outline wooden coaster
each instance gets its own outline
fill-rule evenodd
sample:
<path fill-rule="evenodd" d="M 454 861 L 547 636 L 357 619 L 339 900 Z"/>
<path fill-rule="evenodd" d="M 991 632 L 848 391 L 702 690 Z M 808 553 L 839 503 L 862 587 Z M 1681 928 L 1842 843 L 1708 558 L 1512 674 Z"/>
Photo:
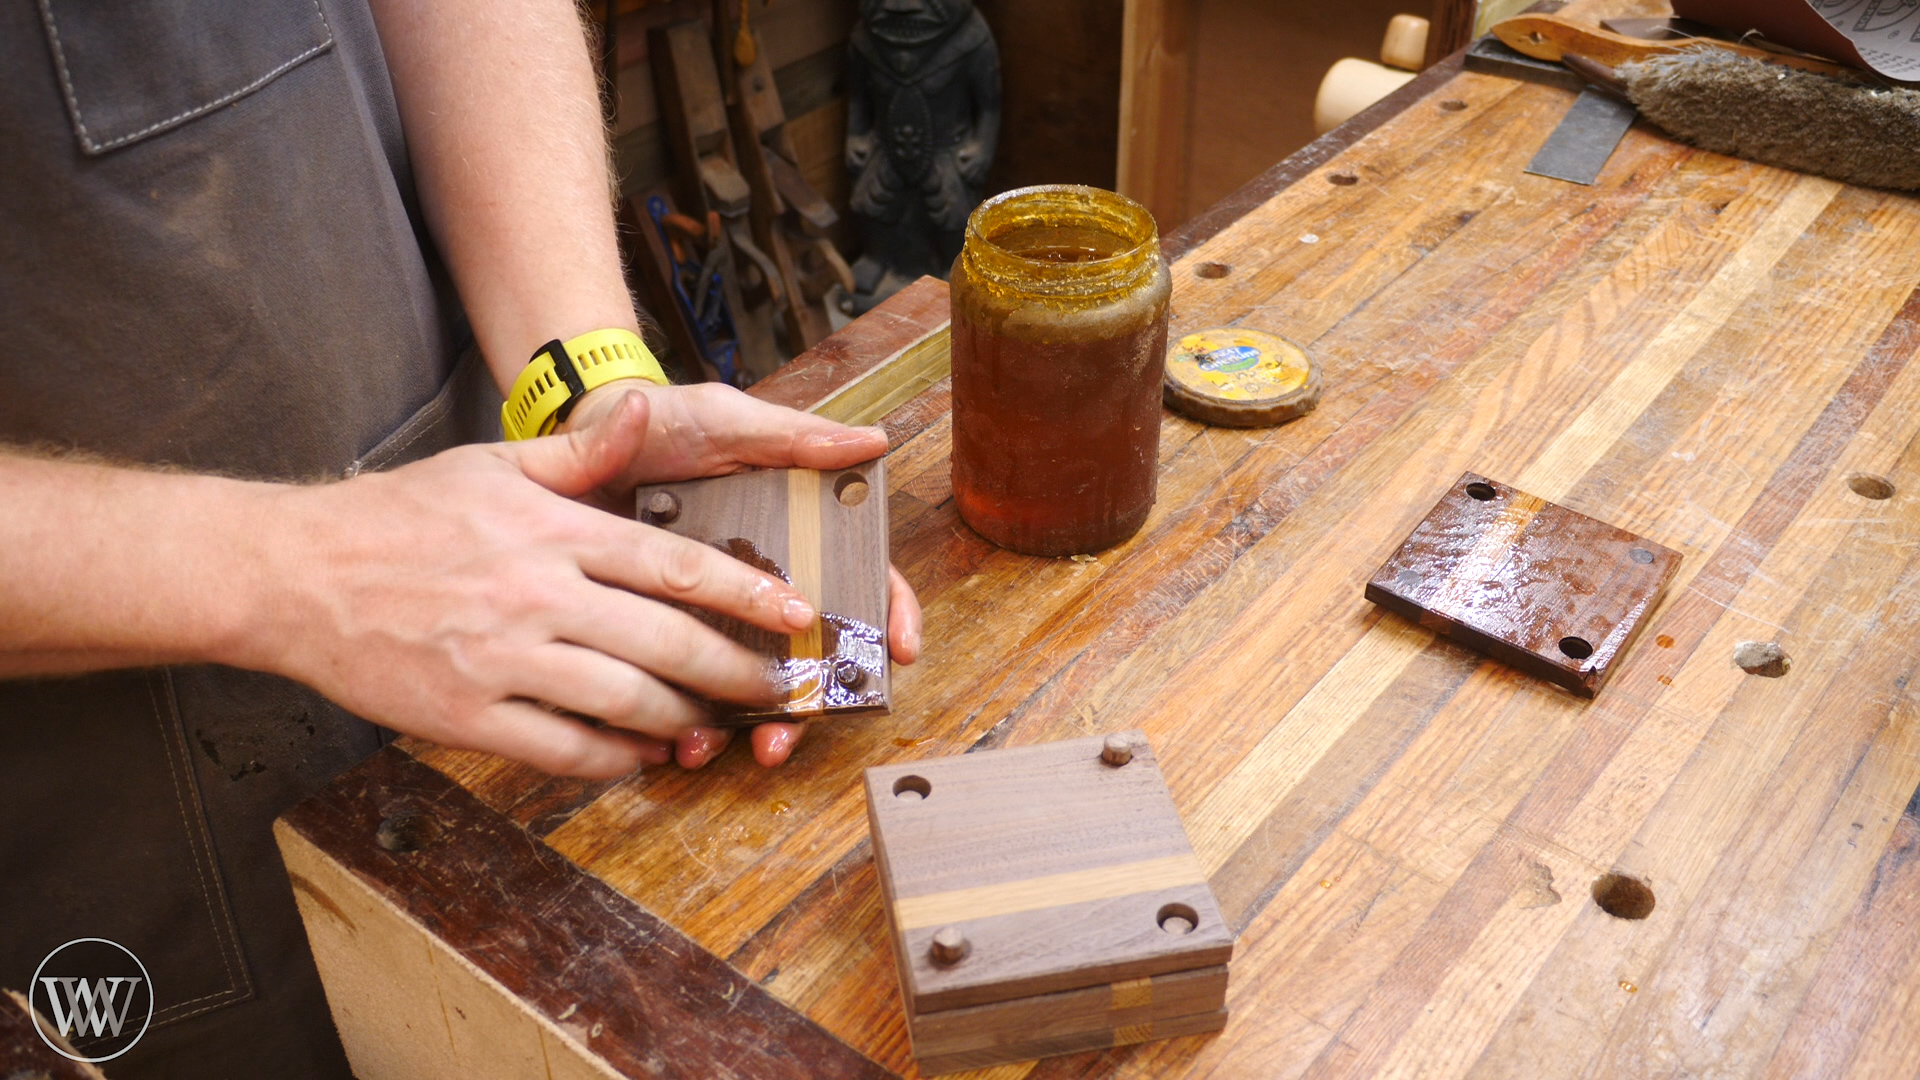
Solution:
<path fill-rule="evenodd" d="M 1267 332 L 1235 327 L 1221 327 L 1183 335 L 1168 352 L 1163 397 L 1168 406 L 1202 422 L 1220 426 L 1245 427 L 1272 426 L 1301 417 L 1317 406 L 1322 388 L 1319 368 L 1301 347 Z"/>
<path fill-rule="evenodd" d="M 1365 586 L 1367 599 L 1523 671 L 1562 686 L 1583 697 L 1593 697 L 1606 682 L 1679 568 L 1679 553 L 1637 535 L 1470 472 L 1456 482 Z"/>
<path fill-rule="evenodd" d="M 1224 1022 L 1226 967 L 1234 944 L 1142 732 L 1126 733 L 870 768 L 865 773 L 870 825 L 915 1052 L 925 1072 L 946 1071 L 1215 1028 Z"/>
<path fill-rule="evenodd" d="M 687 482 L 640 487 L 635 496 L 640 521 L 707 543 L 796 586 L 822 614 L 813 627 L 791 638 L 693 608 L 693 613 L 769 659 L 788 694 L 787 703 L 774 709 L 722 708 L 714 722 L 724 727 L 773 720 L 883 711 L 890 707 L 890 665 L 885 636 L 890 591 L 885 459 L 877 459 L 849 469 L 826 473 L 803 469 L 760 470 Z"/>

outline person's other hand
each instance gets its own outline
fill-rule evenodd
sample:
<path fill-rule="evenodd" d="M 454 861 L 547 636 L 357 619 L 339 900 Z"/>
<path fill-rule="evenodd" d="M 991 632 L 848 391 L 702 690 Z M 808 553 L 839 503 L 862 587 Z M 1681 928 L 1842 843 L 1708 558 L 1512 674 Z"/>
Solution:
<path fill-rule="evenodd" d="M 263 513 L 282 526 L 261 541 L 257 630 L 233 649 L 235 663 L 293 676 L 369 720 L 449 746 L 493 751 L 560 774 L 609 778 L 670 756 L 664 745 L 707 717 L 694 695 L 749 704 L 777 701 L 762 659 L 666 601 L 691 604 L 789 635 L 810 624 L 816 613 L 797 589 L 705 545 L 575 501 L 628 471 L 656 430 L 646 395 L 625 395 L 593 423 L 547 439 L 456 448 L 410 466 L 329 485 L 270 489 Z"/>
<path fill-rule="evenodd" d="M 635 456 L 614 481 L 599 486 L 591 500 L 614 514 L 633 515 L 633 490 L 636 485 L 726 474 L 752 467 L 801 467 L 822 470 L 844 468 L 878 457 L 887 450 L 887 435 L 877 427 L 856 428 L 759 400 L 720 383 L 661 388 L 635 379 L 607 384 L 590 392 L 569 415 L 566 430 L 580 432 L 605 424 L 635 397 L 647 399 L 648 432 Z M 912 664 L 920 653 L 922 618 L 916 595 L 897 569 L 890 568 L 889 651 L 895 663 Z M 784 763 L 805 730 L 802 724 L 768 723 L 755 726 L 751 739 L 754 757 L 764 766 Z M 681 734 L 672 750 L 682 767 L 698 768 L 717 756 L 731 739 L 729 730 L 700 726 Z"/>
<path fill-rule="evenodd" d="M 611 512 L 633 516 L 632 491 L 638 485 L 722 475 L 755 467 L 833 470 L 874 459 L 887 451 L 887 437 L 880 427 L 850 427 L 831 420 L 759 400 L 721 383 L 661 387 L 642 380 L 619 380 L 588 391 L 561 430 L 579 432 L 603 423 L 636 396 L 647 401 L 647 429 L 633 456 L 613 479 L 597 487 L 590 499 Z"/>

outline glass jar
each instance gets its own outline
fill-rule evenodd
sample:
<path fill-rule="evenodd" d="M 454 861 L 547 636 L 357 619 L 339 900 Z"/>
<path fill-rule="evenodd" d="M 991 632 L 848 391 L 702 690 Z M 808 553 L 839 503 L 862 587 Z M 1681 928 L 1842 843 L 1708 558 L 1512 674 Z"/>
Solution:
<path fill-rule="evenodd" d="M 964 246 L 951 272 L 954 493 L 960 515 L 980 535 L 1000 546 L 1029 554 L 1057 556 L 1098 551 L 1128 539 L 1144 524 L 1155 498 L 1170 279 L 1151 213 L 1128 198 L 1090 186 L 1056 185 L 1014 190 L 985 201 L 969 217 Z"/>

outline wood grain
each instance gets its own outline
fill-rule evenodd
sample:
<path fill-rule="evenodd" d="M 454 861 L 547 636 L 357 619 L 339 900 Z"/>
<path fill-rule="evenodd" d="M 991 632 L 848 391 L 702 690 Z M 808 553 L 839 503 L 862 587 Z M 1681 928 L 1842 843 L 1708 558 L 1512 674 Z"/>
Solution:
<path fill-rule="evenodd" d="M 913 381 L 924 374 L 938 381 L 938 360 L 944 352 L 949 294 L 943 281 L 924 277 L 897 292 L 851 326 L 825 339 L 809 353 L 806 361 L 787 365 L 754 385 L 755 397 L 805 411 L 816 411 L 835 399 L 851 394 L 891 411 L 901 404 L 896 397 L 901 387 L 925 388 Z M 906 356 L 923 356 L 931 352 L 933 368 L 910 364 L 911 371 L 902 373 L 895 361 Z M 835 418 L 854 425 L 878 420 L 869 407 Z"/>
<path fill-rule="evenodd" d="M 884 711 L 890 705 L 891 663 L 884 644 L 890 600 L 887 501 L 874 493 L 887 487 L 886 459 L 828 473 L 807 469 L 757 470 L 693 481 L 642 486 L 636 490 L 636 516 L 641 521 L 715 547 L 795 586 L 821 614 L 805 629 L 789 637 L 694 608 L 692 613 L 766 658 L 787 695 L 784 703 L 772 708 L 727 705 L 716 709 L 713 723 L 722 726 L 753 724 L 774 717 L 840 717 Z"/>
<path fill-rule="evenodd" d="M 980 1051 L 1002 1050 L 1020 1043 L 1080 1034 L 1107 1033 L 1112 1046 L 1111 1033 L 1160 1020 L 1221 1011 L 1224 1007 L 1229 974 L 1224 965 L 1114 982 L 1110 984 L 917 1015 L 913 1020 L 913 1046 L 924 1070 L 927 1060 Z M 1014 1030 L 1029 1033 L 1025 1039 L 1008 1035 Z"/>
<path fill-rule="evenodd" d="M 905 998 L 913 1015 L 1224 964 L 1232 953 L 1232 935 L 1219 914 L 1144 734 L 1126 732 L 1136 747 L 1132 760 L 1117 768 L 1101 760 L 1102 736 L 871 768 L 865 774 L 868 815 Z M 929 957 L 930 940 L 943 927 L 955 927 L 971 944 L 971 953 L 960 963 L 944 964 Z M 1170 906 L 1194 915 L 1188 934 L 1163 930 L 1161 918 Z"/>
<path fill-rule="evenodd" d="M 1458 480 L 1365 585 L 1366 598 L 1407 619 L 1583 697 L 1592 697 L 1604 686 L 1621 654 L 1631 646 L 1678 568 L 1681 556 L 1668 548 L 1470 471 Z"/>
<path fill-rule="evenodd" d="M 1169 223 L 1183 221 L 1187 179 L 1188 112 L 1191 106 L 1193 15 L 1190 5 L 1179 0 L 1126 0 L 1123 10 L 1120 79 L 1119 134 L 1115 189 L 1142 204 L 1158 219 Z"/>
<path fill-rule="evenodd" d="M 921 1075 L 940 1075 L 961 1071 L 987 1068 L 1010 1061 L 1016 1062 L 1109 1047 L 1127 1046 L 1152 1040 L 1217 1031 L 1226 1025 L 1228 1017 L 1224 1009 L 1197 1014 L 1125 1025 L 1114 1030 L 1051 1036 L 1024 1042 L 923 1058 L 917 1063 Z M 1012 1065 L 1009 1070 L 1019 1071 L 1019 1065 Z"/>
<path fill-rule="evenodd" d="M 280 819 L 275 827 L 351 1064 L 361 1077 L 713 1076 L 715 1061 L 750 1076 L 878 1078 L 884 1071 L 770 998 L 762 989 L 488 809 L 444 776 L 390 747 Z M 383 824 L 405 819 L 398 844 L 377 842 Z M 726 1015 L 724 1029 L 707 1021 Z"/>
<path fill-rule="evenodd" d="M 1910 1077 L 1920 1056 L 1920 955 L 1913 937 L 1919 759 L 1913 691 L 1920 615 L 1920 364 L 1920 203 L 1693 150 L 1634 129 L 1591 189 L 1522 172 L 1573 97 L 1566 91 L 1438 67 L 1392 120 L 1277 169 L 1272 183 L 1190 230 L 1174 270 L 1174 329 L 1240 324 L 1284 334 L 1321 358 L 1328 386 L 1319 410 L 1272 432 L 1213 430 L 1167 415 L 1160 430 L 1160 502 L 1139 537 L 1093 561 L 1028 559 L 992 549 L 958 522 L 944 478 L 951 439 L 938 386 L 889 417 L 891 552 L 926 606 L 926 657 L 896 675 L 889 719 L 815 728 L 786 767 L 769 773 L 733 753 L 696 774 L 664 770 L 601 787 L 560 789 L 513 767 L 416 747 L 504 814 L 552 822 L 551 847 L 889 1070 L 915 1073 L 881 885 L 867 840 L 861 770 L 1138 726 L 1149 735 L 1226 923 L 1240 933 L 1222 1032 L 1107 1048 L 982 1074 L 1012 1077 L 1721 1076 Z M 1366 579 L 1469 468 L 1681 553 L 1674 581 L 1600 697 L 1585 702 L 1381 612 L 1361 598 Z M 825 344 L 821 363 L 864 372 L 934 324 L 903 317 Z M 1612 872 L 1645 881 L 1658 902 L 1646 919 L 1619 919 L 1594 904 L 1594 881 Z M 1732 659 L 1742 641 L 1776 642 L 1793 660 L 1780 679 L 1746 674 Z M 806 404 L 840 384 L 803 366 L 785 379 Z"/>
<path fill-rule="evenodd" d="M 1430 13 L 1429 27 L 1422 67 L 1430 66 L 1469 44 L 1473 38 L 1477 11 L 1480 6 L 1479 0 L 1434 0 Z"/>

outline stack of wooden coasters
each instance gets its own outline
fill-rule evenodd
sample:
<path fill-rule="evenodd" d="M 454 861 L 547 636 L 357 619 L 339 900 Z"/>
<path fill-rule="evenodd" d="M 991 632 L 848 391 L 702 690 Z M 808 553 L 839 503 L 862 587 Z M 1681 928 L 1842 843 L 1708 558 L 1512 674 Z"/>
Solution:
<path fill-rule="evenodd" d="M 1132 732 L 872 768 L 865 771 L 870 825 L 915 1056 L 923 1073 L 934 1074 L 1219 1029 L 1226 1023 L 1225 994 L 1233 942 L 1143 732 Z"/>

